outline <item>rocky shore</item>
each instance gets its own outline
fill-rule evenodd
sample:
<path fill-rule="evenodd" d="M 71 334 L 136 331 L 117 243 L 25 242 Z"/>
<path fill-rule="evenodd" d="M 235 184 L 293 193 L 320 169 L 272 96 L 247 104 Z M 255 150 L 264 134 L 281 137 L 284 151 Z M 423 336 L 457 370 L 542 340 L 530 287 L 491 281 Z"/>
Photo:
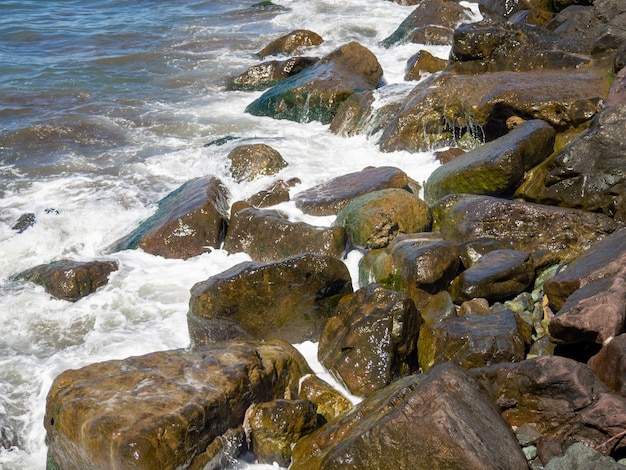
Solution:
<path fill-rule="evenodd" d="M 110 252 L 139 248 L 158 257 L 189 259 L 215 247 L 248 254 L 253 259 L 191 286 L 187 324 L 192 342 L 189 348 L 93 364 L 59 374 L 48 393 L 45 421 L 49 469 L 225 469 L 240 453 L 250 450 L 259 461 L 296 469 L 513 469 L 626 468 L 626 4 L 621 0 L 478 0 L 483 19 L 471 24 L 468 6 L 451 0 L 413 0 L 414 11 L 383 44 L 389 48 L 405 42 L 451 45 L 449 61 L 438 60 L 423 50 L 407 61 L 406 79 L 416 82 L 408 96 L 396 97 L 386 91 L 382 68 L 372 51 L 353 41 L 322 57 L 313 56 L 323 37 L 298 28 L 259 51 L 259 64 L 233 78 L 231 89 L 267 90 L 247 107 L 248 113 L 282 119 L 328 123 L 331 133 L 377 137 L 382 151 L 437 149 L 442 164 L 422 186 L 395 166 L 368 167 L 298 193 L 298 180 L 279 181 L 245 201 L 233 201 L 225 185 L 214 175 L 191 180 L 159 202 L 157 213 L 110 248 Z M 60 261 L 21 273 L 16 277 L 43 285 L 51 295 L 72 302 L 99 289 L 118 266 L 113 261 Z M 238 146 L 229 156 L 233 177 L 243 182 L 278 173 L 287 164 L 276 150 L 260 144 Z M 356 406 L 314 374 L 292 343 L 319 342 L 318 360 L 351 393 L 364 399 Z M 291 199 L 306 214 L 337 217 L 330 228 L 291 221 L 272 206 Z M 351 251 L 360 250 L 359 286 L 354 285 L 343 258 Z M 28 230 L 27 217 L 15 229 Z"/>

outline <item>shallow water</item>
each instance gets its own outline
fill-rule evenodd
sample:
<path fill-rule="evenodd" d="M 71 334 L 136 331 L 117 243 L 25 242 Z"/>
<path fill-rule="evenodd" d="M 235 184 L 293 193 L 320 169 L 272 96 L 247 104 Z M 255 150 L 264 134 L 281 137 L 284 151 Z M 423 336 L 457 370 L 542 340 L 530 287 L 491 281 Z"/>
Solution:
<path fill-rule="evenodd" d="M 155 211 L 157 201 L 187 180 L 204 175 L 217 175 L 228 187 L 236 201 L 266 187 L 274 178 L 264 177 L 244 186 L 236 183 L 229 174 L 226 155 L 240 143 L 264 142 L 278 150 L 289 165 L 277 176 L 283 179 L 298 177 L 302 182 L 291 195 L 327 179 L 371 165 L 398 165 L 417 181 L 423 181 L 437 165 L 432 153 L 379 153 L 374 139 L 335 137 L 320 123 L 301 124 L 247 115 L 243 109 L 261 93 L 224 91 L 226 82 L 260 60 L 254 54 L 276 37 L 297 28 L 311 29 L 326 39 L 322 46 L 307 53 L 321 56 L 354 39 L 369 48 L 379 57 L 389 89 L 396 94 L 408 93 L 413 85 L 402 82 L 406 60 L 422 47 L 413 44 L 386 50 L 377 46 L 413 9 L 387 1 L 276 0 L 282 9 L 253 8 L 243 0 L 172 1 L 60 0 L 43 2 L 30 0 L 0 2 L 0 275 L 0 439 L 0 469 L 45 469 L 46 448 L 43 421 L 46 394 L 54 377 L 64 370 L 99 361 L 188 346 L 186 315 L 190 286 L 249 258 L 216 250 L 186 261 L 162 259 L 137 250 L 104 255 L 106 248 Z M 11 280 L 11 276 L 30 267 L 64 258 L 79 260 L 108 259 L 119 261 L 120 269 L 111 275 L 108 285 L 75 303 L 52 299 L 41 287 Z M 332 224 L 332 217 L 309 217 L 289 203 L 280 205 L 292 218 L 320 225 Z M 37 222 L 21 234 L 11 228 L 24 213 L 33 213 Z M 240 137 L 222 146 L 204 147 L 207 142 L 229 135 Z M 346 261 L 355 279 L 359 253 L 350 253 Z M 316 347 L 310 344 L 299 346 L 313 362 Z M 447 58 L 448 48 L 428 47 L 436 55 Z M 239 467 L 274 468 L 240 462 Z"/>

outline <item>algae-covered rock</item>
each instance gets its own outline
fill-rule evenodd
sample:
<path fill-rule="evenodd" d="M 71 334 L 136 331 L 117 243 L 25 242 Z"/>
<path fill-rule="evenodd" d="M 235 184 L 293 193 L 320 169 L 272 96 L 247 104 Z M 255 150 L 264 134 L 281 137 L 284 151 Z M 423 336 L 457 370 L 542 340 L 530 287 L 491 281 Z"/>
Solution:
<path fill-rule="evenodd" d="M 282 80 L 298 73 L 317 62 L 319 59 L 315 57 L 293 57 L 282 61 L 276 60 L 264 62 L 260 64 L 252 66 L 243 73 L 233 79 L 229 85 L 229 89 L 234 90 L 264 90 L 274 85 L 278 82 Z"/>
<path fill-rule="evenodd" d="M 287 166 L 287 162 L 283 158 L 279 152 L 265 144 L 253 144 L 239 146 L 232 150 L 227 157 L 231 162 L 231 173 L 235 180 L 239 182 L 245 181 L 249 182 L 262 175 L 274 175 Z"/>
<path fill-rule="evenodd" d="M 333 421 L 340 415 L 352 408 L 352 403 L 334 388 L 316 375 L 310 375 L 301 380 L 300 386 L 299 397 L 308 399 L 317 405 L 317 413 L 322 416 L 327 423 Z"/>

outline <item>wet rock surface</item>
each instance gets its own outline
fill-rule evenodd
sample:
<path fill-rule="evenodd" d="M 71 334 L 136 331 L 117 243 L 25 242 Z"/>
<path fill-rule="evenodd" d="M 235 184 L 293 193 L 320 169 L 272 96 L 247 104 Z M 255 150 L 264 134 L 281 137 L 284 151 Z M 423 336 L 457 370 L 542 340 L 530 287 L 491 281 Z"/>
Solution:
<path fill-rule="evenodd" d="M 295 30 L 273 41 L 260 51 L 257 53 L 262 58 L 270 55 L 289 54 L 295 53 L 306 47 L 316 46 L 322 44 L 324 40 L 320 35 L 312 31 L 299 29 L 300 30 Z"/>
<path fill-rule="evenodd" d="M 260 176 L 265 175 L 274 175 L 287 166 L 287 162 L 283 158 L 278 151 L 265 144 L 252 144 L 237 147 L 230 152 L 227 158 L 231 161 L 231 174 L 238 182 L 247 181 L 251 181 Z"/>
<path fill-rule="evenodd" d="M 269 88 L 282 80 L 298 73 L 316 63 L 320 59 L 315 57 L 294 57 L 284 60 L 274 60 L 265 62 L 251 67 L 244 72 L 233 79 L 228 87 L 233 90 L 263 90 Z"/>

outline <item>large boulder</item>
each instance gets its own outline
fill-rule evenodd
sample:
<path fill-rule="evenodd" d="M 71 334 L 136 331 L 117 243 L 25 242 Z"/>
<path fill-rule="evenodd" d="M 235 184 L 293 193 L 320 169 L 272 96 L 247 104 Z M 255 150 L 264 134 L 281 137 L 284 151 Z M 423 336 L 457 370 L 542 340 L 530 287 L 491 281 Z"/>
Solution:
<path fill-rule="evenodd" d="M 167 258 L 176 258 L 187 259 L 201 254 L 213 248 L 219 248 L 226 232 L 230 193 L 220 180 L 214 177 L 201 177 L 187 182 L 160 201 L 156 213 L 142 223 L 131 233 L 114 244 L 111 251 L 140 248 L 146 252 Z"/>
<path fill-rule="evenodd" d="M 274 60 L 265 62 L 251 67 L 231 81 L 229 85 L 229 89 L 234 90 L 264 90 L 274 85 L 278 82 L 282 80 L 298 73 L 316 63 L 319 59 L 315 57 L 294 57 L 284 60 Z"/>
<path fill-rule="evenodd" d="M 337 307 L 336 315 L 328 320 L 319 341 L 318 359 L 353 395 L 367 396 L 384 387 L 393 381 L 416 370 L 417 366 L 416 345 L 421 319 L 412 300 L 404 293 L 389 290 L 375 284 L 371 284 L 341 299 Z"/>
<path fill-rule="evenodd" d="M 51 263 L 37 266 L 18 274 L 16 278 L 32 282 L 43 286 L 47 293 L 57 298 L 74 302 L 94 292 L 99 288 L 107 284 L 109 276 L 112 272 L 117 271 L 119 266 L 116 261 L 96 261 L 84 262 L 69 260 L 61 260 Z"/>
<path fill-rule="evenodd" d="M 409 189 L 410 180 L 405 172 L 395 167 L 382 166 L 380 167 L 369 167 L 362 170 L 337 177 L 299 193 L 293 198 L 297 207 L 305 213 L 318 216 L 329 215 L 335 215 L 354 198 L 373 191 L 392 188 L 398 188 Z"/>
<path fill-rule="evenodd" d="M 545 122 L 540 120 L 530 120 L 522 123 L 506 135 L 459 156 L 434 170 L 429 177 L 424 187 L 424 198 L 431 203 L 449 194 L 459 194 L 463 193 L 502 196 L 511 195 L 521 181 L 527 171 L 548 157 L 553 150 L 555 130 Z"/>
<path fill-rule="evenodd" d="M 340 258 L 344 252 L 346 246 L 344 229 L 338 226 L 330 227 L 318 227 L 302 222 L 291 222 L 284 215 L 277 211 L 252 208 L 245 208 L 233 214 L 225 240 L 223 248 L 230 253 L 239 252 L 246 252 L 253 260 L 263 262 L 279 260 L 305 253 L 323 254 Z"/>
<path fill-rule="evenodd" d="M 352 292 L 351 278 L 346 265 L 339 259 L 323 255 L 306 254 L 267 264 L 249 262 L 241 263 L 192 287 L 187 320 L 192 342 L 196 345 L 207 344 L 218 340 L 238 337 L 258 339 L 280 338 L 293 343 L 300 343 L 307 340 L 317 341 L 326 321 L 331 317 L 340 298 Z"/>
<path fill-rule="evenodd" d="M 421 232 L 429 230 L 432 222 L 432 218 L 428 204 L 417 196 L 398 187 L 371 192 L 355 198 L 338 212 L 334 225 L 344 227 L 349 243 L 358 248 L 381 248 L 386 246 L 399 234 Z"/>
<path fill-rule="evenodd" d="M 445 238 L 460 243 L 483 238 L 490 238 L 507 242 L 512 248 L 532 254 L 536 266 L 572 261 L 595 243 L 605 238 L 616 230 L 620 225 L 607 216 L 575 209 L 568 209 L 478 195 L 454 195 L 443 198 L 432 207 L 433 217 L 433 230 L 441 232 Z"/>
<path fill-rule="evenodd" d="M 529 423 L 543 436 L 560 440 L 564 448 L 571 440 L 583 442 L 591 446 L 599 445 L 626 429 L 626 398 L 613 394 L 587 366 L 571 359 L 557 356 L 542 356 L 517 363 L 503 363 L 472 370 L 472 374 L 480 380 L 491 395 L 493 400 L 502 410 L 503 416 L 510 425 L 518 427 Z M 606 445 L 605 450 L 611 453 L 623 452 L 626 448 L 626 439 L 617 439 Z"/>
<path fill-rule="evenodd" d="M 620 198 L 626 197 L 626 143 L 623 138 L 625 130 L 624 125 L 626 118 L 626 105 L 604 108 L 592 122 L 590 128 L 571 143 L 567 148 L 545 163 L 532 170 L 525 179 L 524 185 L 518 190 L 518 194 L 529 200 L 562 206 L 578 208 L 590 211 L 602 211 L 608 214 L 615 214 Z"/>
<path fill-rule="evenodd" d="M 231 163 L 231 173 L 234 179 L 238 182 L 249 182 L 262 175 L 274 175 L 287 166 L 287 162 L 283 158 L 279 152 L 265 144 L 251 144 L 239 146 L 232 150 L 227 157 Z"/>
<path fill-rule="evenodd" d="M 297 53 L 307 47 L 317 46 L 323 43 L 323 38 L 318 34 L 312 31 L 299 29 L 286 34 L 273 41 L 257 53 L 261 58 L 271 55 L 285 54 L 287 55 Z"/>
<path fill-rule="evenodd" d="M 445 364 L 426 374 L 410 376 L 400 379 L 362 401 L 351 411 L 299 441 L 293 450 L 292 470 L 305 470 L 352 468 L 364 469 L 368 468 L 409 470 L 446 469 L 527 469 L 526 460 L 512 432 L 479 384 L 460 368 L 451 364 Z"/>
<path fill-rule="evenodd" d="M 473 314 L 449 318 L 436 323 L 425 324 L 421 327 L 418 343 L 418 357 L 420 366 L 423 371 L 427 371 L 438 364 L 451 361 L 466 369 L 503 362 L 521 362 L 526 356 L 526 351 L 531 339 L 531 329 L 517 314 L 510 310 L 506 310 L 498 313 L 483 315 Z"/>
<path fill-rule="evenodd" d="M 252 403 L 297 396 L 298 380 L 309 370 L 303 357 L 290 345 L 280 340 L 260 342 L 235 341 L 219 343 L 196 351 L 180 350 L 163 351 L 135 357 L 92 364 L 77 370 L 67 370 L 55 379 L 48 394 L 44 422 L 47 434 L 49 468 L 77 469 L 84 468 L 105 470 L 127 468 L 151 470 L 188 468 L 193 462 L 214 440 L 243 424 L 245 412 Z"/>
<path fill-rule="evenodd" d="M 353 41 L 339 48 L 323 58 L 314 65 L 293 76 L 282 81 L 267 91 L 246 108 L 246 112 L 259 116 L 268 116 L 280 119 L 286 119 L 299 122 L 320 121 L 327 124 L 332 120 L 340 104 L 357 91 L 376 89 L 384 73 L 374 54 L 363 46 Z"/>

